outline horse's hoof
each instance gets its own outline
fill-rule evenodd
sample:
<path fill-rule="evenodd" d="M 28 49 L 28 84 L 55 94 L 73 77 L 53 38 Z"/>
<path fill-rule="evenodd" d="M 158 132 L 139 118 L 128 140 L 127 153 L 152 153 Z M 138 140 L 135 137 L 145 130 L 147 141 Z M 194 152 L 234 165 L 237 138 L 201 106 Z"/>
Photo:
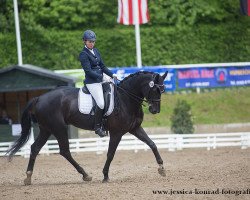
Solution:
<path fill-rule="evenodd" d="M 159 166 L 158 171 L 158 172 L 161 176 L 166 177 L 166 171 L 163 166 Z"/>
<path fill-rule="evenodd" d="M 102 181 L 102 183 L 107 183 L 111 180 L 108 178 L 104 178 Z"/>
<path fill-rule="evenodd" d="M 84 179 L 82 180 L 87 181 L 92 181 L 92 177 L 88 175 L 82 178 Z"/>
<path fill-rule="evenodd" d="M 24 181 L 24 185 L 31 185 L 31 179 L 30 178 L 26 178 Z"/>
<path fill-rule="evenodd" d="M 27 177 L 24 181 L 24 185 L 31 185 L 31 181 L 32 171 L 27 171 L 26 173 Z"/>

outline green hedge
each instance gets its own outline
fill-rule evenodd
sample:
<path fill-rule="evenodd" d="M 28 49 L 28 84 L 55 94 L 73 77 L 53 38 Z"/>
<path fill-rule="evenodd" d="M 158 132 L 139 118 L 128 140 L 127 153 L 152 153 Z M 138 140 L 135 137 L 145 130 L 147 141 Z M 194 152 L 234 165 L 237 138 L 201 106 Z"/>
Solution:
<path fill-rule="evenodd" d="M 79 30 L 84 27 L 92 27 L 112 28 L 116 26 L 116 21 L 118 10 L 118 0 L 62 0 L 58 1 L 46 0 L 38 0 L 34 1 L 26 0 L 22 0 L 18 2 L 19 13 L 21 24 L 27 28 L 33 28 L 38 26 L 42 27 L 69 30 Z M 225 1 L 217 0 L 211 0 L 207 1 L 201 0 L 149 0 L 148 5 L 150 20 L 149 24 L 153 26 L 176 26 L 181 27 L 184 25 L 192 26 L 196 24 L 213 23 L 231 21 L 240 16 L 240 5 L 239 0 L 229 0 Z M 13 1 L 7 0 L 1 0 L 0 13 L 0 31 L 2 32 L 9 31 L 14 28 L 13 11 Z"/>
<path fill-rule="evenodd" d="M 250 60 L 250 27 L 249 23 L 245 23 L 248 19 L 242 18 L 241 20 L 228 23 L 222 23 L 214 25 L 198 25 L 184 28 L 156 27 L 152 27 L 148 25 L 141 26 L 141 35 L 142 63 L 146 66 L 192 63 L 208 63 L 231 62 L 245 62 Z M 83 45 L 81 39 L 82 31 L 60 31 L 52 29 L 48 29 L 38 28 L 39 29 L 26 30 L 22 31 L 22 38 L 23 62 L 51 69 L 67 69 L 80 68 L 78 57 Z M 121 26 L 111 29 L 95 29 L 97 36 L 97 41 L 96 46 L 100 51 L 107 66 L 111 67 L 122 66 L 136 66 L 136 56 L 134 26 Z M 14 33 L 0 33 L 0 68 L 8 66 L 17 63 L 16 42 Z"/>
<path fill-rule="evenodd" d="M 148 1 L 149 6 L 150 20 L 149 24 L 141 25 L 141 35 L 142 61 L 143 65 L 160 65 L 190 63 L 233 62 L 249 61 L 250 49 L 249 43 L 250 39 L 250 18 L 240 15 L 239 8 L 240 6 L 239 1 L 231 0 L 226 1 L 214 0 L 207 2 L 203 0 L 158 0 L 154 1 Z M 20 21 L 22 37 L 22 46 L 24 63 L 28 63 L 52 69 L 61 69 L 80 68 L 78 60 L 78 55 L 82 47 L 81 35 L 84 30 L 89 29 L 96 31 L 98 37 L 97 46 L 101 52 L 106 65 L 111 67 L 120 66 L 136 66 L 135 35 L 133 26 L 128 26 L 118 25 L 116 21 L 117 13 L 117 0 L 88 0 L 84 1 L 78 0 L 66 0 L 56 1 L 40 0 L 34 1 L 26 0 L 18 1 Z M 0 68 L 17 63 L 17 58 L 14 25 L 13 6 L 13 2 L 8 0 L 2 0 L 0 8 Z"/>

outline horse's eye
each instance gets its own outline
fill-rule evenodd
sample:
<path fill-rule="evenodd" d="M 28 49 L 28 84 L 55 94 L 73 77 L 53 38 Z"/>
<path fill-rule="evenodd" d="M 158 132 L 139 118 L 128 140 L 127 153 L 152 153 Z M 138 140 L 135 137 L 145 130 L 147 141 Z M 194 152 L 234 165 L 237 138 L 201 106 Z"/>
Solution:
<path fill-rule="evenodd" d="M 165 85 L 164 85 L 160 87 L 160 92 L 163 93 L 165 92 Z"/>

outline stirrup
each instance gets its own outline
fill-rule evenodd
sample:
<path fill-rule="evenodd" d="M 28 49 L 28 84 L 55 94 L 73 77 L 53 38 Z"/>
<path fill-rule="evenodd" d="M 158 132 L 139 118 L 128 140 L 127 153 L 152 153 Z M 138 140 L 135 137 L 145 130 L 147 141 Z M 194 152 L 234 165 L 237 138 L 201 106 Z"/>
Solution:
<path fill-rule="evenodd" d="M 100 127 L 99 129 L 98 127 L 95 131 L 95 133 L 101 137 L 103 137 L 107 136 L 106 131 L 105 131 Z"/>

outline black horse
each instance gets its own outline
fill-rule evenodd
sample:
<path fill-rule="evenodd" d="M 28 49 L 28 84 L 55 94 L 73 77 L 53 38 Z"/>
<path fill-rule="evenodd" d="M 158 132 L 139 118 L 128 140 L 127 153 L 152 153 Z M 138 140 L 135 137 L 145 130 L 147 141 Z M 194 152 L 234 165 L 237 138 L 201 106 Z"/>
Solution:
<path fill-rule="evenodd" d="M 78 109 L 78 93 L 79 89 L 70 87 L 63 87 L 51 91 L 29 101 L 23 112 L 21 120 L 22 131 L 20 137 L 7 152 L 10 159 L 28 140 L 31 131 L 31 121 L 35 118 L 40 128 L 40 132 L 35 141 L 31 146 L 31 153 L 26 173 L 27 177 L 24 181 L 25 185 L 31 185 L 31 178 L 34 166 L 35 160 L 39 152 L 48 139 L 52 134 L 57 138 L 60 150 L 60 154 L 70 162 L 83 177 L 84 182 L 93 180 L 76 161 L 72 157 L 69 148 L 67 125 L 71 124 L 82 129 L 93 130 L 94 126 L 94 117 L 80 113 Z M 132 134 L 145 143 L 151 148 L 159 165 L 158 172 L 163 176 L 167 176 L 163 165 L 163 161 L 154 142 L 148 136 L 141 126 L 143 119 L 142 103 L 145 101 L 149 104 L 149 111 L 153 114 L 160 113 L 160 105 L 161 95 L 165 90 L 163 82 L 167 75 L 167 72 L 162 76 L 156 73 L 142 71 L 130 75 L 124 79 L 117 85 L 116 98 L 119 103 L 117 107 L 118 112 L 113 112 L 107 119 L 107 126 L 110 133 L 110 137 L 109 146 L 107 154 L 107 159 L 103 169 L 103 173 L 104 177 L 103 182 L 109 182 L 109 168 L 112 161 L 118 145 L 123 135 L 128 132 Z"/>

